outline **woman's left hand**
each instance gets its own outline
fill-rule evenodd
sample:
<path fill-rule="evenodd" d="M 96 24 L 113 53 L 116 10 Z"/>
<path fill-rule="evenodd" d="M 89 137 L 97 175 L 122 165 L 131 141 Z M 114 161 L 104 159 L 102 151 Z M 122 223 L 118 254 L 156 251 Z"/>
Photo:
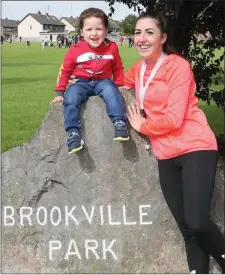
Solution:
<path fill-rule="evenodd" d="M 130 123 L 133 128 L 138 132 L 140 132 L 140 128 L 142 123 L 146 122 L 146 119 L 142 117 L 140 113 L 140 109 L 132 103 L 130 103 L 132 104 L 128 106 L 128 112 L 127 116 Z"/>

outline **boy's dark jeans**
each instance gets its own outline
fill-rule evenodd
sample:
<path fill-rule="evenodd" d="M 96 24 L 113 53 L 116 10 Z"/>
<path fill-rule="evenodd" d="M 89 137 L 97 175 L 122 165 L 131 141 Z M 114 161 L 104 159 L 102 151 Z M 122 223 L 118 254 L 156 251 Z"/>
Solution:
<path fill-rule="evenodd" d="M 122 96 L 120 92 L 117 87 L 112 80 L 105 78 L 101 80 L 90 80 L 80 79 L 73 85 L 69 86 L 65 94 L 64 101 L 64 122 L 65 130 L 67 131 L 71 128 L 75 128 L 79 129 L 81 127 L 80 118 L 80 105 L 84 102 L 91 96 L 99 96 L 103 99 L 106 104 L 107 113 L 113 122 L 117 120 L 126 120 L 125 109 Z"/>

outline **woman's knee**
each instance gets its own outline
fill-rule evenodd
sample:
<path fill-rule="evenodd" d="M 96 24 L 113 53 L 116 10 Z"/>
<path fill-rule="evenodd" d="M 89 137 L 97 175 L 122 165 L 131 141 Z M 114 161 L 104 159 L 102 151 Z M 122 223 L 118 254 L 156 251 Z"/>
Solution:
<path fill-rule="evenodd" d="M 198 233 L 203 233 L 207 231 L 208 231 L 208 230 L 210 226 L 210 218 L 198 218 L 190 217 L 186 219 L 186 224 L 188 228 L 189 229 L 193 232 Z"/>

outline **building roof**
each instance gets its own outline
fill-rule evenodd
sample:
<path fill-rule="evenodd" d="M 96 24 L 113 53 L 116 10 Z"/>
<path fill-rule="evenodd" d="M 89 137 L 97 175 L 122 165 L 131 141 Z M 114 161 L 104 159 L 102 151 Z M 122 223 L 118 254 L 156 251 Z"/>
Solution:
<path fill-rule="evenodd" d="M 5 19 L 1 19 L 1 26 L 4 27 L 14 27 L 14 28 L 18 27 L 19 21 L 13 20 L 6 18 Z"/>
<path fill-rule="evenodd" d="M 72 17 L 62 17 L 60 20 L 64 19 L 73 26 L 77 26 L 79 25 L 79 21 L 78 17 L 75 18 L 71 16 Z M 116 21 L 115 19 L 115 21 L 111 19 L 109 19 L 109 28 L 116 29 L 120 29 L 119 22 L 120 21 Z"/>
<path fill-rule="evenodd" d="M 70 24 L 73 26 L 78 26 L 79 24 L 78 16 L 77 18 L 75 18 L 71 16 L 72 17 L 63 17 L 59 20 L 62 21 L 60 20 L 64 19 Z"/>
<path fill-rule="evenodd" d="M 116 29 L 120 29 L 120 28 L 119 24 L 115 21 L 111 19 L 109 19 L 109 28 Z"/>
<path fill-rule="evenodd" d="M 65 32 L 63 31 L 59 31 L 55 30 L 57 31 L 50 30 L 45 32 L 43 31 L 41 31 L 40 34 L 47 34 L 45 35 L 54 34 L 65 34 Z"/>
<path fill-rule="evenodd" d="M 21 23 L 24 19 L 30 15 L 31 16 L 37 21 L 41 24 L 44 25 L 59 25 L 64 26 L 66 25 L 62 23 L 58 18 L 53 15 L 49 15 L 48 13 L 44 14 L 41 14 L 40 10 L 38 13 L 29 13 L 19 22 Z"/>

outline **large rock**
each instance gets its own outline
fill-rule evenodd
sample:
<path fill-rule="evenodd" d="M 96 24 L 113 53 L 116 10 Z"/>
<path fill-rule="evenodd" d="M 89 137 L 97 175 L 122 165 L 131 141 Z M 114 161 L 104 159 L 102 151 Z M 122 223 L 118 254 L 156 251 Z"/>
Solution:
<path fill-rule="evenodd" d="M 85 148 L 77 154 L 69 156 L 65 145 L 66 137 L 63 126 L 63 116 L 61 104 L 51 106 L 40 128 L 32 140 L 20 147 L 14 148 L 2 154 L 2 200 L 3 210 L 7 206 L 11 206 L 15 211 L 14 215 L 15 221 L 14 226 L 7 225 L 11 220 L 3 214 L 2 245 L 2 273 L 184 273 L 188 272 L 183 241 L 180 233 L 162 195 L 158 181 L 157 160 L 145 150 L 146 140 L 130 129 L 131 141 L 122 143 L 113 141 L 114 128 L 106 113 L 105 106 L 100 98 L 95 97 L 90 99 L 83 107 L 81 114 L 82 120 L 82 135 L 85 141 Z M 221 228 L 223 224 L 223 194 L 222 183 L 218 178 L 213 205 L 213 215 Z M 20 212 L 23 207 L 29 207 L 26 211 L 32 210 L 31 224 L 24 218 L 24 225 L 20 224 Z M 95 240 L 94 244 L 98 244 L 97 255 L 89 250 L 89 260 L 85 254 L 85 244 L 89 240 Z M 78 222 L 70 220 L 66 226 L 65 205 L 70 209 L 76 206 L 73 213 Z M 49 243 L 53 239 L 61 243 L 61 249 L 52 251 L 52 259 L 49 259 Z M 75 241 L 80 255 L 71 255 L 65 260 L 67 251 L 74 252 L 76 247 L 67 248 L 71 240 Z M 49 218 L 52 209 L 53 223 L 60 216 L 54 206 L 58 206 L 61 211 L 61 220 L 59 225 L 53 225 Z M 126 210 L 127 221 L 136 221 L 136 225 L 125 225 L 122 209 Z M 144 205 L 152 205 L 143 209 L 143 222 L 153 222 L 147 225 L 140 222 L 140 209 Z M 44 209 L 39 207 L 44 207 L 48 213 L 46 225 L 42 225 Z M 104 241 L 107 247 L 111 243 L 111 251 L 105 252 L 105 260 L 103 248 Z M 91 224 L 85 216 L 85 209 L 89 215 L 93 214 Z M 111 212 L 113 221 L 122 222 L 113 226 L 109 221 Z M 133 100 L 133 95 L 126 93 L 126 102 Z M 39 210 L 40 222 L 36 217 Z M 217 272 L 216 266 L 212 266 L 214 272 Z M 100 214 L 103 210 L 103 222 Z"/>

